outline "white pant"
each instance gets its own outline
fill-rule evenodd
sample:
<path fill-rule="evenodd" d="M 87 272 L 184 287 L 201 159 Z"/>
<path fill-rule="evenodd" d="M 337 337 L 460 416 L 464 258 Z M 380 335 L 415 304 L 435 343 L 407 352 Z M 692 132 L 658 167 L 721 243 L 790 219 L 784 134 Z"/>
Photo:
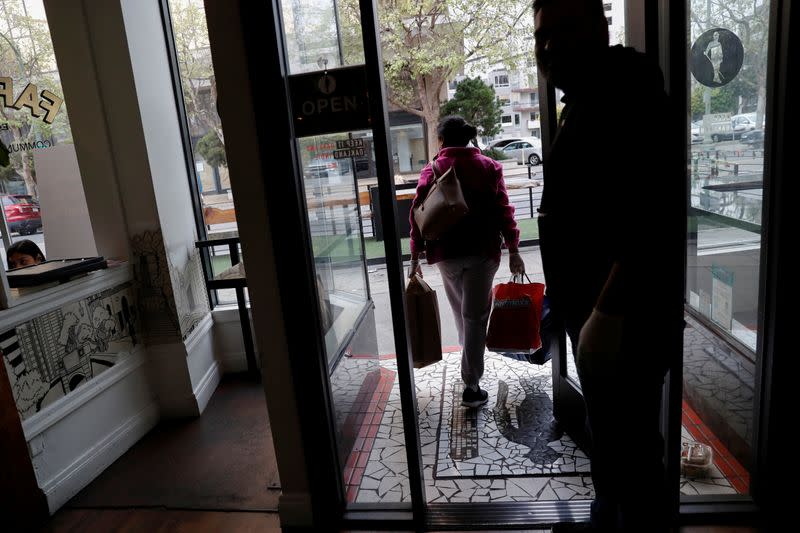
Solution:
<path fill-rule="evenodd" d="M 441 273 L 446 294 L 454 315 L 460 343 L 463 347 L 461 369 L 462 378 L 467 386 L 477 386 L 484 371 L 484 355 L 488 320 L 491 309 L 491 293 L 494 277 L 500 265 L 493 258 L 477 257 L 466 257 L 441 261 L 437 264 Z"/>

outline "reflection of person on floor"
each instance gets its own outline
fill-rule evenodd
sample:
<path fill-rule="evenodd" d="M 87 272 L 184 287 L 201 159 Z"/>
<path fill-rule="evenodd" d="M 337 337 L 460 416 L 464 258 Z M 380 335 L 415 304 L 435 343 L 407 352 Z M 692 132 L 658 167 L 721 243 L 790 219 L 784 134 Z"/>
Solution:
<path fill-rule="evenodd" d="M 438 264 L 442 277 L 447 297 L 453 311 L 462 351 L 461 374 L 466 386 L 462 398 L 462 404 L 468 407 L 477 407 L 487 402 L 488 394 L 478 386 L 483 373 L 486 332 L 491 303 L 491 289 L 501 256 L 501 235 L 510 250 L 510 268 L 513 273 L 524 273 L 524 264 L 518 252 L 519 234 L 514 216 L 514 208 L 510 205 L 502 174 L 502 165 L 482 154 L 478 148 L 466 146 L 477 134 L 477 129 L 458 116 L 448 116 L 440 121 L 437 131 L 441 148 L 435 159 L 441 173 L 454 165 L 470 212 L 457 225 L 436 241 L 425 241 L 413 217 L 413 207 L 427 195 L 434 178 L 431 164 L 422 169 L 411 211 L 411 275 L 420 271 L 419 258 L 424 251 L 429 264 Z"/>
<path fill-rule="evenodd" d="M 537 391 L 534 383 L 529 380 L 521 379 L 520 384 L 525 392 L 525 398 L 516 407 L 516 418 L 518 426 L 514 426 L 508 404 L 508 385 L 503 381 L 499 381 L 496 403 L 493 412 L 497 427 L 503 437 L 512 442 L 522 444 L 530 449 L 525 456 L 534 464 L 550 466 L 562 456 L 548 444 L 561 438 L 563 434 L 553 423 L 552 400 L 545 392 Z"/>
<path fill-rule="evenodd" d="M 608 29 L 601 0 L 534 0 L 537 64 L 546 77 L 565 93 L 558 134 L 552 146 L 538 220 L 542 260 L 551 310 L 560 316 L 578 356 L 576 361 L 585 404 L 591 443 L 591 469 L 596 498 L 592 506 L 592 525 L 599 531 L 666 531 L 668 515 L 662 438 L 659 429 L 662 387 L 669 356 L 681 349 L 683 309 L 683 220 L 679 206 L 685 203 L 680 162 L 652 161 L 650 147 L 670 144 L 662 129 L 656 139 L 626 135 L 626 131 L 642 129 L 652 122 L 669 125 L 663 79 L 657 65 L 632 49 L 608 45 Z M 620 151 L 623 138 L 626 156 L 611 165 L 596 164 L 609 154 Z M 647 217 L 643 220 L 633 213 L 643 197 L 648 199 Z M 626 115 L 626 120 L 610 126 L 605 118 L 609 112 Z M 636 472 L 635 481 L 623 474 L 630 465 Z"/>
<path fill-rule="evenodd" d="M 39 264 L 46 260 L 40 248 L 31 240 L 25 239 L 16 242 L 9 247 L 7 251 L 7 258 L 8 268 L 12 269 Z"/>

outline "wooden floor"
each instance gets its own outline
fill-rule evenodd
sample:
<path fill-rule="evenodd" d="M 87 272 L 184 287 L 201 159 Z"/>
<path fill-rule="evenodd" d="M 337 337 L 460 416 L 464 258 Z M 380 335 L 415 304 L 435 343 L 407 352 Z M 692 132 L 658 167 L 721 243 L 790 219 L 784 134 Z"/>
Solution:
<path fill-rule="evenodd" d="M 160 424 L 68 503 L 66 508 L 157 508 L 226 511 L 276 511 L 280 489 L 276 462 L 262 384 L 239 375 L 229 375 L 224 377 L 201 417 L 193 419 Z"/>
<path fill-rule="evenodd" d="M 120 532 L 132 533 L 169 532 L 173 533 L 264 532 L 281 532 L 277 513 L 196 511 L 159 509 L 66 509 L 57 513 L 50 523 L 40 531 L 50 533 L 90 533 Z"/>

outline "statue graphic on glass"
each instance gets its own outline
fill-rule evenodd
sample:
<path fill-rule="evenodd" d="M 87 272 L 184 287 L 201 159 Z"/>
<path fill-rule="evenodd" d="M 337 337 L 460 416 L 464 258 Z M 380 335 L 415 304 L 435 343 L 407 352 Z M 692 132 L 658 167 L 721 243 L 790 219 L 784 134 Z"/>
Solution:
<path fill-rule="evenodd" d="M 724 58 L 722 45 L 719 40 L 719 32 L 714 32 L 713 36 L 713 40 L 709 42 L 704 53 L 711 63 L 714 70 L 714 74 L 713 81 L 717 83 L 723 83 L 723 76 L 720 71 L 720 68 Z"/>

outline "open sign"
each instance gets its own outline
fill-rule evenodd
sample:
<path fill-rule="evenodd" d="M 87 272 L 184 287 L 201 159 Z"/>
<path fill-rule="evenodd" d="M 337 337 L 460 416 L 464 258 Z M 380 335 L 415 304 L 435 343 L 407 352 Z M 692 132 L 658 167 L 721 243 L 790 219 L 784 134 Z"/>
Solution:
<path fill-rule="evenodd" d="M 321 134 L 366 129 L 370 128 L 370 118 L 367 91 L 366 69 L 364 65 L 327 70 L 306 74 L 294 75 L 289 77 L 295 133 L 297 137 L 302 137 Z"/>

